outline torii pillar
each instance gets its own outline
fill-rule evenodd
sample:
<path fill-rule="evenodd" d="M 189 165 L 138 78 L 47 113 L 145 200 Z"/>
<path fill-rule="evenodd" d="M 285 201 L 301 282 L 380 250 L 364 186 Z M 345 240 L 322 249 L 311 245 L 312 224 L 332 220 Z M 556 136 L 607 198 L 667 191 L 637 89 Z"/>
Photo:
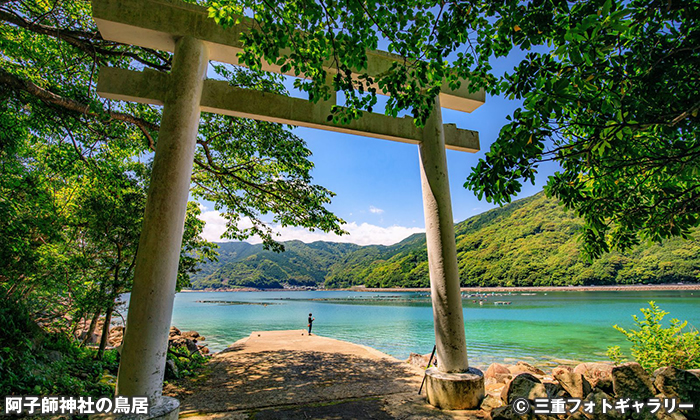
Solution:
<path fill-rule="evenodd" d="M 444 87 L 424 128 L 416 128 L 411 118 L 395 118 L 369 113 L 345 126 L 340 126 L 326 120 L 330 103 L 314 104 L 306 100 L 233 87 L 224 82 L 205 79 L 208 59 L 237 64 L 237 54 L 242 49 L 239 38 L 244 26 L 225 30 L 209 19 L 205 8 L 172 0 L 92 0 L 93 15 L 104 39 L 175 52 L 171 74 L 150 71 L 140 72 L 109 68 L 100 69 L 98 93 L 106 98 L 164 105 L 163 114 L 137 258 L 117 385 L 117 394 L 125 396 L 148 396 L 151 403 L 151 418 L 177 418 L 179 404 L 174 399 L 162 396 L 162 385 L 182 237 L 200 112 L 204 111 L 367 136 L 419 145 L 427 243 L 438 362 L 438 369 L 428 369 L 427 392 L 429 402 L 435 406 L 451 409 L 477 408 L 484 393 L 483 374 L 468 365 L 445 148 L 473 152 L 478 151 L 478 133 L 442 123 L 441 106 L 469 113 L 484 102 L 484 91 L 473 93 L 465 86 L 456 92 Z M 368 72 L 375 76 L 387 70 L 393 62 L 403 58 L 382 52 L 368 51 Z M 267 65 L 266 70 L 280 72 L 279 66 Z"/>
<path fill-rule="evenodd" d="M 426 371 L 426 389 L 428 400 L 431 404 L 441 408 L 454 409 L 471 409 L 479 406 L 484 395 L 484 382 L 483 373 L 477 369 L 469 367 L 468 363 L 459 274 L 456 252 L 456 244 L 445 149 L 445 142 L 440 101 L 437 97 L 431 114 L 424 127 L 420 144 L 421 176 L 427 247 L 436 344 L 436 352 L 438 360 L 438 369 L 430 368 Z"/>

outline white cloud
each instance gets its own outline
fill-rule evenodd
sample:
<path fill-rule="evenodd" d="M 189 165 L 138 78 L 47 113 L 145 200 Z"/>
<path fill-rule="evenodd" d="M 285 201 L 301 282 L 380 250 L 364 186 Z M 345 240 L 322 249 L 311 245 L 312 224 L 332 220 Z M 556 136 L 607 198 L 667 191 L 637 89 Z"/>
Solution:
<path fill-rule="evenodd" d="M 221 240 L 221 235 L 225 232 L 227 220 L 217 211 L 204 211 L 200 214 L 199 219 L 204 221 L 206 224 L 203 230 L 202 235 L 203 238 L 209 241 L 217 242 L 226 241 L 226 239 Z M 243 218 L 239 223 L 239 227 L 244 228 L 252 227 L 252 222 L 247 218 Z"/>
<path fill-rule="evenodd" d="M 384 213 L 384 210 L 370 205 L 369 211 L 372 213 L 376 214 L 380 214 Z"/>
<path fill-rule="evenodd" d="M 298 240 L 308 243 L 318 241 L 354 243 L 360 245 L 370 245 L 374 244 L 385 245 L 392 245 L 404 239 L 413 234 L 425 232 L 423 228 L 398 226 L 382 227 L 365 223 L 359 224 L 352 222 L 341 226 L 350 234 L 341 236 L 335 234 L 318 231 L 311 232 L 306 229 L 298 227 L 287 227 L 273 226 L 273 230 L 280 234 L 275 240 L 281 241 Z M 207 222 L 202 235 L 206 240 L 218 242 L 223 240 L 219 237 L 226 230 L 226 220 L 215 210 L 201 213 L 200 219 Z M 240 222 L 240 227 L 250 227 L 250 221 L 245 219 Z M 260 237 L 254 237 L 247 240 L 251 243 L 261 243 Z"/>

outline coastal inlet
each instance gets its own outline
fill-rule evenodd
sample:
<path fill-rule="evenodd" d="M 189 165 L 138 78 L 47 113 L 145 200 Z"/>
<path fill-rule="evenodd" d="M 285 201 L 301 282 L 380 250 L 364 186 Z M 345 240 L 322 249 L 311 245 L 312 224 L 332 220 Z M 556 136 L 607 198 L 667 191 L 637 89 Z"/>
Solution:
<path fill-rule="evenodd" d="M 700 327 L 700 291 L 549 292 L 507 293 L 477 298 L 466 293 L 463 298 L 465 323 L 470 365 L 487 367 L 491 362 L 509 363 L 520 359 L 541 366 L 553 366 L 555 358 L 590 361 L 607 360 L 605 353 L 608 346 L 618 345 L 627 350 L 628 345 L 623 335 L 612 329 L 613 323 L 627 329 L 633 326 L 632 315 L 641 315 L 640 309 L 653 299 L 664 310 L 670 312 L 669 318 L 687 319 L 692 327 Z M 428 295 L 424 292 L 275 291 L 269 292 L 191 292 L 176 294 L 172 324 L 186 330 L 194 330 L 206 336 L 209 349 L 215 353 L 255 331 L 305 329 L 309 312 L 315 314 L 314 330 L 321 335 L 372 347 L 400 359 L 406 359 L 411 352 L 423 354 L 431 352 L 434 342 L 433 315 Z M 511 305 L 494 305 L 498 301 L 509 301 Z M 484 299 L 483 306 L 472 301 Z"/>

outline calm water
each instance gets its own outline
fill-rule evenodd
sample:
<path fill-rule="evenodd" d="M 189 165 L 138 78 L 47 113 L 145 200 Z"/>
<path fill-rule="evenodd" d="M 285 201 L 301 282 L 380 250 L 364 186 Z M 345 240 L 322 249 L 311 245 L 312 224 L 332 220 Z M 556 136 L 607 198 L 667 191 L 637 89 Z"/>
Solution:
<path fill-rule="evenodd" d="M 409 352 L 428 353 L 432 350 L 434 339 L 431 302 L 425 293 L 321 291 L 304 292 L 190 292 L 176 294 L 172 324 L 183 330 L 196 330 L 205 337 L 211 351 L 219 351 L 256 330 L 306 329 L 309 311 L 315 316 L 314 332 L 321 335 L 370 346 L 401 359 L 407 358 Z M 659 291 L 651 292 L 540 292 L 533 295 L 515 294 L 489 297 L 483 306 L 473 303 L 472 298 L 464 299 L 464 312 L 470 365 L 483 366 L 495 361 L 529 360 L 538 364 L 545 364 L 553 359 L 606 360 L 605 351 L 611 345 L 627 346 L 622 334 L 612 328 L 613 323 L 629 329 L 633 325 L 632 314 L 641 315 L 639 308 L 648 306 L 647 301 L 654 300 L 664 310 L 671 313 L 665 319 L 676 318 L 688 321 L 695 328 L 700 327 L 700 291 Z M 229 301 L 243 304 L 202 303 L 197 301 Z M 511 301 L 511 305 L 495 306 L 493 301 Z"/>

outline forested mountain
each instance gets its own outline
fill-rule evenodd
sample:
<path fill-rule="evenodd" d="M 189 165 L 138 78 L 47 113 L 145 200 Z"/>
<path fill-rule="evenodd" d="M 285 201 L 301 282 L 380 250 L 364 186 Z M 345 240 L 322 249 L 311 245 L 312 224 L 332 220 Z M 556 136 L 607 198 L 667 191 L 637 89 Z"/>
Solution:
<path fill-rule="evenodd" d="M 696 282 L 700 276 L 700 240 L 673 239 L 661 244 L 642 244 L 628 254 L 610 253 L 590 263 L 579 253 L 577 235 L 581 222 L 572 212 L 565 212 L 557 202 L 540 193 L 473 217 L 456 225 L 457 248 L 462 286 L 521 286 L 619 284 L 683 282 Z M 393 246 L 365 246 L 320 242 L 306 244 L 296 241 L 284 243 L 288 251 L 280 254 L 262 250 L 261 246 L 242 243 L 222 243 L 219 263 L 205 265 L 193 283 L 195 288 L 240 285 L 256 287 L 276 287 L 285 283 L 292 285 L 324 284 L 330 288 L 364 284 L 368 287 L 429 287 L 428 266 L 424 235 L 416 234 Z"/>
<path fill-rule="evenodd" d="M 345 243 L 317 242 L 309 244 L 298 241 L 284 242 L 285 252 L 279 253 L 263 249 L 262 244 L 253 245 L 243 242 L 219 243 L 219 261 L 201 266 L 202 271 L 192 277 L 193 288 L 215 288 L 240 286 L 245 287 L 270 288 L 280 288 L 284 286 L 314 286 L 323 283 L 330 266 L 340 261 L 346 256 L 363 247 L 358 245 Z"/>

